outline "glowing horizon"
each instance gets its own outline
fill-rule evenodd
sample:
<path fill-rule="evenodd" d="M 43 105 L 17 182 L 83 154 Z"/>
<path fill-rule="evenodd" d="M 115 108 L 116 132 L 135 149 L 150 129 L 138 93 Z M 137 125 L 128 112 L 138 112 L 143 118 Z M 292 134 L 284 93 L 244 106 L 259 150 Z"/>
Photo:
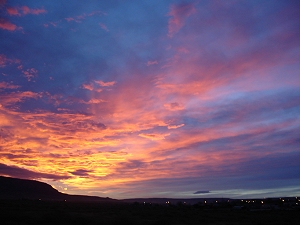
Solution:
<path fill-rule="evenodd" d="M 0 36 L 0 175 L 39 180 L 49 183 L 60 191 L 72 194 L 85 194 L 122 199 L 132 197 L 251 197 L 295 196 L 300 194 L 300 113 L 300 72 L 299 4 L 295 2 L 279 1 L 135 1 L 127 2 L 109 1 L 91 2 L 1 0 L 0 5 Z"/>

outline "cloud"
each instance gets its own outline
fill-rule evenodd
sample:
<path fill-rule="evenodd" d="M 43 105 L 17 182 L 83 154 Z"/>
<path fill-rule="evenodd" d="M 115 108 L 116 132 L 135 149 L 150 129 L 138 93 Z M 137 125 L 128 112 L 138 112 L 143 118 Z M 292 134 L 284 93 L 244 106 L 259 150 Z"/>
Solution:
<path fill-rule="evenodd" d="M 82 177 L 88 177 L 90 172 L 94 172 L 92 170 L 78 169 L 72 172 L 70 172 L 71 174 Z"/>
<path fill-rule="evenodd" d="M 20 64 L 20 60 L 16 59 L 12 59 L 8 58 L 3 54 L 0 54 L 0 68 L 3 68 L 7 66 L 7 65 L 16 64 Z"/>
<path fill-rule="evenodd" d="M 209 191 L 197 191 L 192 194 L 206 194 L 211 192 Z"/>
<path fill-rule="evenodd" d="M 36 99 L 42 97 L 42 93 L 36 93 L 31 91 L 27 91 L 21 92 L 23 91 L 20 91 L 16 92 L 12 92 L 8 94 L 4 93 L 2 95 L 0 91 L 0 94 L 1 98 L 4 98 L 0 100 L 0 103 L 5 106 L 6 105 L 10 105 L 21 102 L 25 101 L 27 99 Z"/>
<path fill-rule="evenodd" d="M 94 88 L 93 84 L 84 84 L 83 83 L 82 88 L 85 89 L 92 91 L 94 90 Z"/>
<path fill-rule="evenodd" d="M 4 82 L 0 82 L 0 92 L 1 90 L 2 89 L 17 89 L 21 86 L 10 84 L 12 83 L 8 83 L 3 81 Z"/>
<path fill-rule="evenodd" d="M 97 10 L 98 11 L 92 11 L 92 12 L 87 14 L 85 13 L 81 14 L 76 16 L 70 17 L 65 18 L 66 21 L 69 22 L 73 21 L 77 23 L 81 23 L 82 21 L 86 19 L 86 17 L 89 17 L 97 15 L 105 15 L 107 14 L 101 11 Z M 101 26 L 101 23 L 98 24 Z M 102 28 L 104 29 L 103 26 Z M 105 29 L 107 29 L 106 27 Z"/>
<path fill-rule="evenodd" d="M 156 140 L 161 140 L 166 139 L 164 138 L 170 135 L 170 133 L 158 134 L 160 133 L 145 134 L 142 133 L 138 135 L 141 137 L 142 137 L 153 140 L 153 141 Z"/>
<path fill-rule="evenodd" d="M 36 172 L 15 166 L 10 166 L 0 163 L 0 174 L 17 178 L 33 179 L 37 179 L 46 178 L 44 179 L 59 180 L 68 179 L 71 177 L 69 176 L 64 175 L 52 174 Z"/>
<path fill-rule="evenodd" d="M 16 16 L 20 16 L 21 15 L 18 10 L 17 8 L 9 7 L 6 8 L 8 14 L 12 16 L 12 15 Z"/>
<path fill-rule="evenodd" d="M 168 22 L 168 36 L 171 37 L 176 33 L 184 26 L 185 22 L 186 19 L 191 15 L 196 12 L 196 10 L 193 4 L 192 4 L 182 3 L 184 4 L 176 5 L 172 5 L 169 14 L 168 12 L 168 16 L 172 16 L 171 17 Z"/>
<path fill-rule="evenodd" d="M 106 25 L 102 23 L 99 23 L 99 26 L 104 30 L 108 32 L 109 32 L 109 31 Z"/>
<path fill-rule="evenodd" d="M 176 129 L 184 126 L 186 124 L 181 124 L 177 125 L 168 125 L 168 129 Z"/>
<path fill-rule="evenodd" d="M 29 69 L 23 70 L 22 69 L 22 73 L 23 73 L 25 78 L 29 81 L 33 80 L 32 79 L 37 77 L 38 75 L 38 71 L 36 69 L 32 68 Z"/>
<path fill-rule="evenodd" d="M 14 31 L 15 30 L 19 28 L 14 24 L 3 18 L 0 18 L 0 28 L 6 30 L 10 31 Z"/>
<path fill-rule="evenodd" d="M 20 7 L 8 7 L 6 8 L 7 12 L 10 16 L 20 16 L 30 14 L 36 15 L 43 14 L 47 12 L 46 10 L 42 8 L 38 9 L 32 9 L 27 6 L 22 6 Z"/>
<path fill-rule="evenodd" d="M 164 107 L 169 110 L 172 111 L 176 111 L 181 110 L 185 109 L 183 108 L 185 107 L 177 102 L 171 102 L 173 103 L 164 104 Z"/>
<path fill-rule="evenodd" d="M 158 64 L 157 60 L 153 60 L 155 61 L 149 61 L 147 62 L 147 66 L 149 66 L 153 65 Z"/>
<path fill-rule="evenodd" d="M 94 82 L 103 87 L 107 87 L 112 86 L 117 82 L 113 81 L 109 82 L 105 82 L 101 80 L 95 80 Z"/>
<path fill-rule="evenodd" d="M 87 102 L 84 103 L 93 104 L 97 104 L 102 103 L 107 101 L 100 99 L 91 99 Z"/>

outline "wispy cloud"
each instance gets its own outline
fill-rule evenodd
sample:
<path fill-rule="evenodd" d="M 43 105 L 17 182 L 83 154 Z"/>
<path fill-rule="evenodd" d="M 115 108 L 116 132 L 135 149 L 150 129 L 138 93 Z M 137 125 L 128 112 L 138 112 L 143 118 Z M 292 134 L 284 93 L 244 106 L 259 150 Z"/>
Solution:
<path fill-rule="evenodd" d="M 112 86 L 117 82 L 113 81 L 109 82 L 105 82 L 100 80 L 95 80 L 95 84 L 96 83 L 101 86 L 103 87 L 107 87 Z"/>
<path fill-rule="evenodd" d="M 33 9 L 28 7 L 29 6 L 15 7 L 9 7 L 9 5 L 6 9 L 8 14 L 11 16 L 20 16 L 30 14 L 37 15 L 47 13 L 47 11 L 46 10 L 42 8 L 38 9 L 37 8 Z"/>
<path fill-rule="evenodd" d="M 196 10 L 193 4 L 189 3 L 184 3 L 182 4 L 176 5 L 172 5 L 168 14 L 168 16 L 170 16 L 171 17 L 168 22 L 168 36 L 171 37 L 176 33 L 184 26 L 185 22 L 186 19 L 191 15 L 196 12 Z"/>

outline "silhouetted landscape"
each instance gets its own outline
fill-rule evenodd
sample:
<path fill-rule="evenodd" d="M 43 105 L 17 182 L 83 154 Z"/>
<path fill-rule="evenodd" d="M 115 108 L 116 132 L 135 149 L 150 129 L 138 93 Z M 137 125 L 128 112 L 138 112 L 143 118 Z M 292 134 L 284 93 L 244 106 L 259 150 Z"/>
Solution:
<path fill-rule="evenodd" d="M 41 182 L 5 177 L 0 177 L 0 203 L 1 224 L 6 224 L 10 225 L 19 224 L 221 224 L 297 224 L 300 210 L 299 205 L 299 199 L 295 197 L 256 199 L 201 198 L 193 199 L 148 198 L 142 199 L 128 199 L 120 200 L 90 196 L 70 195 L 61 193 L 47 184 Z"/>

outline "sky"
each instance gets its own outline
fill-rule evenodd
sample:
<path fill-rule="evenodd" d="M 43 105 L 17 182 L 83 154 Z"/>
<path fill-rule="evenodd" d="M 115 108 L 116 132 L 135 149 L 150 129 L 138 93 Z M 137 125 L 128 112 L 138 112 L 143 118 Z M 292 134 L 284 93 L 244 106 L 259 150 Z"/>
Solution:
<path fill-rule="evenodd" d="M 296 0 L 205 0 L 189 1 L 175 0 L 89 1 L 47 0 L 0 0 L 0 175 L 42 181 L 65 193 L 100 196 L 119 199 L 148 197 L 189 198 L 206 198 L 213 197 L 246 198 L 300 196 L 300 2 Z"/>

